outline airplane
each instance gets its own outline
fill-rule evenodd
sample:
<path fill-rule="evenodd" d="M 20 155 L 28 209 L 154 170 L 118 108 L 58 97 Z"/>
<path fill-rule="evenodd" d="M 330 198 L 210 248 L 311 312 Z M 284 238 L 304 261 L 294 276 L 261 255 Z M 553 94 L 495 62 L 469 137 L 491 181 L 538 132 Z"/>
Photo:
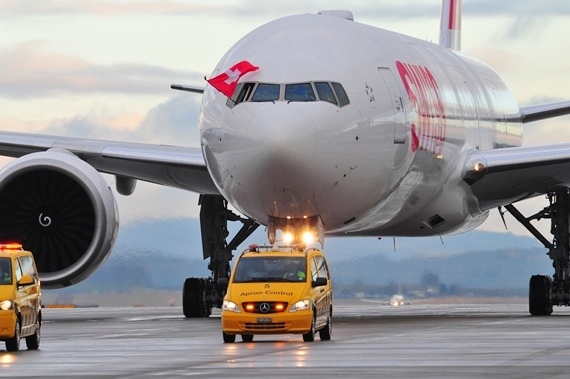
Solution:
<path fill-rule="evenodd" d="M 431 236 L 465 232 L 479 226 L 493 209 L 506 209 L 544 245 L 554 266 L 554 276 L 532 275 L 529 284 L 529 312 L 533 315 L 550 315 L 554 306 L 570 305 L 570 235 L 568 222 L 570 209 L 570 144 L 522 147 L 523 124 L 570 113 L 570 100 L 520 106 L 499 75 L 487 65 L 460 52 L 461 0 L 443 0 L 439 45 L 357 22 L 350 11 L 338 10 L 290 16 L 272 21 L 250 32 L 227 51 L 213 71 L 205 87 L 173 84 L 173 88 L 203 95 L 199 121 L 201 148 L 97 140 L 0 131 L 0 155 L 17 158 L 0 171 L 0 240 L 17 240 L 34 253 L 44 287 L 52 289 L 76 284 L 90 276 L 110 255 L 118 231 L 118 212 L 112 189 L 100 173 L 114 174 L 117 193 L 127 196 L 132 195 L 139 180 L 199 193 L 203 255 L 213 276 L 206 278 L 187 278 L 183 286 L 183 310 L 185 317 L 206 317 L 221 304 L 233 252 L 259 225 L 266 225 L 269 242 L 308 243 L 307 237 L 324 244 L 325 236 Z M 538 214 L 526 217 L 513 204 L 545 194 L 549 203 Z M 549 218 L 553 237 L 552 242 L 542 235 L 530 221 Z M 228 222 L 241 222 L 241 229 L 228 242 Z"/>
<path fill-rule="evenodd" d="M 406 304 L 403 295 L 399 294 L 395 294 L 391 297 L 390 301 L 390 305 L 393 306 L 401 306 Z"/>

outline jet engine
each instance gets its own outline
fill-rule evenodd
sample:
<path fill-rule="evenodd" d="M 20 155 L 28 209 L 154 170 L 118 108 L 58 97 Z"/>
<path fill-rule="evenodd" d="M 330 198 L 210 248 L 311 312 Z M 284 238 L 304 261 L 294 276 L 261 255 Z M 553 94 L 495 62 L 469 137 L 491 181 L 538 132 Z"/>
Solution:
<path fill-rule="evenodd" d="M 33 253 L 43 287 L 50 288 L 64 287 L 75 284 L 87 278 L 102 265 L 110 253 L 117 235 L 118 227 L 118 213 L 115 198 L 105 179 L 93 167 L 70 152 L 62 149 L 51 149 L 45 152 L 31 153 L 13 161 L 0 171 L 0 242 L 20 242 L 25 249 Z"/>

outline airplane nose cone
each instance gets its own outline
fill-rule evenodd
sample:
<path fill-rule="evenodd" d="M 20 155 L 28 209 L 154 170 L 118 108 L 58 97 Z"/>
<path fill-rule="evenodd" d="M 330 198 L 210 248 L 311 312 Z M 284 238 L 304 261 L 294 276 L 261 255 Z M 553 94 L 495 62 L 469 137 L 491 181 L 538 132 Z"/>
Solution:
<path fill-rule="evenodd" d="M 298 160 L 311 160 L 314 158 L 316 143 L 316 129 L 313 120 L 306 114 L 294 109 L 289 109 L 281 107 L 264 110 L 255 115 L 250 121 L 247 130 L 247 138 L 255 143 L 258 148 L 256 154 L 257 158 L 264 160 L 269 159 L 274 165 L 280 162 L 286 165 L 287 163 L 292 164 Z"/>
<path fill-rule="evenodd" d="M 246 138 L 249 142 L 251 151 L 247 164 L 242 167 L 239 177 L 246 180 L 240 180 L 243 196 L 254 197 L 261 201 L 267 215 L 282 217 L 312 214 L 316 212 L 313 196 L 311 194 L 315 185 L 314 160 L 317 141 L 316 127 L 312 119 L 306 114 L 291 107 L 273 107 L 255 114 L 251 119 L 246 132 Z"/>

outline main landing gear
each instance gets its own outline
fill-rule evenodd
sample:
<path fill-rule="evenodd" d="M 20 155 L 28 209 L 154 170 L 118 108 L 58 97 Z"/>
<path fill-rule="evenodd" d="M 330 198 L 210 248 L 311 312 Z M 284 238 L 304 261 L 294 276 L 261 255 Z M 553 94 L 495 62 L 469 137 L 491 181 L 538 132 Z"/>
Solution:
<path fill-rule="evenodd" d="M 535 275 L 531 277 L 529 285 L 529 312 L 533 315 L 551 315 L 554 306 L 570 306 L 570 232 L 569 228 L 570 204 L 570 189 L 566 188 L 547 194 L 550 205 L 531 217 L 525 218 L 512 204 L 504 207 L 522 224 L 549 250 L 548 255 L 553 261 L 554 273 L 553 277 L 542 275 Z M 549 242 L 543 235 L 530 224 L 530 220 L 539 220 L 544 218 L 551 220 L 551 232 L 553 236 L 553 243 Z"/>
<path fill-rule="evenodd" d="M 232 252 L 260 226 L 253 220 L 240 217 L 227 208 L 228 203 L 221 195 L 201 195 L 199 203 L 201 207 L 200 218 L 203 253 L 203 259 L 210 259 L 208 269 L 212 272 L 212 276 L 207 278 L 187 278 L 184 283 L 182 296 L 183 312 L 187 318 L 208 317 L 211 313 L 213 307 L 221 308 L 222 303 L 228 284 L 220 284 L 218 279 L 229 278 L 230 272 L 230 267 L 229 263 L 233 257 Z M 242 226 L 228 245 L 226 238 L 229 234 L 227 226 L 229 221 L 240 221 Z"/>

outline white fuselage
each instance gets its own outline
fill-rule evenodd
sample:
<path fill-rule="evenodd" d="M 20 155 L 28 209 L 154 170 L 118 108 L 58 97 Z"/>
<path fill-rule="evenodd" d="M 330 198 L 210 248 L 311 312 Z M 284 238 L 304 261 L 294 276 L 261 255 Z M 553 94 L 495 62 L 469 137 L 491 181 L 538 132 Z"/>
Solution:
<path fill-rule="evenodd" d="M 488 66 L 454 51 L 423 41 L 334 16 L 305 14 L 283 18 L 259 27 L 237 42 L 221 60 L 211 76 L 217 75 L 241 60 L 249 61 L 260 69 L 241 77 L 240 83 L 268 83 L 281 85 L 279 100 L 258 102 L 248 100 L 228 105 L 228 98 L 209 85 L 204 92 L 200 121 L 203 152 L 210 172 L 222 194 L 240 211 L 265 225 L 270 217 L 294 219 L 319 215 L 327 235 L 402 235 L 417 236 L 449 233 L 470 229 L 484 221 L 488 211 L 479 207 L 468 186 L 460 179 L 467 153 L 475 149 L 483 150 L 521 145 L 522 129 L 517 103 L 501 79 Z M 342 106 L 325 101 L 288 101 L 283 98 L 285 84 L 322 82 L 340 83 L 348 96 L 349 104 Z"/>

